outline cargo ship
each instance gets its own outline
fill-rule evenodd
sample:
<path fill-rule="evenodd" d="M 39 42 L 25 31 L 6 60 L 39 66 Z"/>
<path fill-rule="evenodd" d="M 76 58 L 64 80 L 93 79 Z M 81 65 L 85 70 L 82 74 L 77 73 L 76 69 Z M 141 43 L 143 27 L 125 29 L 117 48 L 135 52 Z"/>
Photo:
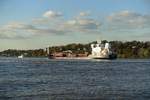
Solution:
<path fill-rule="evenodd" d="M 83 54 L 75 54 L 71 52 L 73 51 L 69 50 L 61 52 L 56 52 L 49 54 L 48 53 L 48 58 L 51 59 L 115 59 L 117 58 L 117 54 L 116 53 L 112 51 L 110 44 L 108 42 L 104 44 L 105 43 L 98 42 L 94 44 L 91 44 L 91 54 L 89 54 L 86 52 Z"/>

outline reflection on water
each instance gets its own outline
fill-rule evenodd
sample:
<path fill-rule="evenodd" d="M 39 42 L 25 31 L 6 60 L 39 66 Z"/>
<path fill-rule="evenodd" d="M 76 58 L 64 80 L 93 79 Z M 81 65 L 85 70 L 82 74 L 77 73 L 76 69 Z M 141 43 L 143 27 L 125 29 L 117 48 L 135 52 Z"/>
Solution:
<path fill-rule="evenodd" d="M 82 99 L 95 100 L 99 99 L 114 100 L 149 100 L 150 96 L 150 59 L 144 60 L 139 59 L 137 60 L 123 60 L 125 59 L 117 60 L 111 60 L 113 61 L 105 60 L 51 60 L 44 58 L 27 58 L 23 59 L 9 58 L 0 58 L 0 100 L 70 100 L 75 99 L 73 100 L 79 99 L 84 100 Z"/>

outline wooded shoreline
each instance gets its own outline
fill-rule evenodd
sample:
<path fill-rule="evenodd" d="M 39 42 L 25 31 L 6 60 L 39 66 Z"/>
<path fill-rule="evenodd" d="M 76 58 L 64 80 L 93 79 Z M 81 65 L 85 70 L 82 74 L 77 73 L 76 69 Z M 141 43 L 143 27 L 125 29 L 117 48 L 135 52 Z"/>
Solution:
<path fill-rule="evenodd" d="M 150 41 L 144 41 L 146 42 L 140 41 L 127 41 L 123 42 L 121 41 L 110 41 L 111 46 L 116 53 L 117 53 L 119 59 L 120 58 L 150 58 Z M 85 44 L 77 43 L 79 44 L 75 43 L 74 43 L 66 45 L 56 46 L 52 46 L 48 48 L 50 53 L 59 52 L 61 52 L 65 51 L 70 50 L 75 54 L 81 54 L 85 53 L 85 52 L 89 54 L 91 53 L 91 49 L 90 45 L 91 43 L 95 43 L 96 41 L 93 42 Z M 22 54 L 24 54 L 25 57 L 46 57 L 47 55 L 47 53 L 46 48 L 44 49 L 27 50 L 21 50 L 11 49 L 5 50 L 1 52 L 0 51 L 0 56 L 12 57 L 16 57 Z M 104 43 L 108 41 L 106 40 L 101 41 Z"/>

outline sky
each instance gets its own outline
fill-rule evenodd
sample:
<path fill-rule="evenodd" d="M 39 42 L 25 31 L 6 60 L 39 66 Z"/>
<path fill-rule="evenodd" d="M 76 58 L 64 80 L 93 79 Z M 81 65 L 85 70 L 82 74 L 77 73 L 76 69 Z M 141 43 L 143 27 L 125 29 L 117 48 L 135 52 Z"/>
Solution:
<path fill-rule="evenodd" d="M 97 40 L 107 40 L 111 41 L 112 40 L 129 41 L 133 40 L 144 41 L 150 41 L 150 0 L 0 0 L 0 51 L 8 49 L 33 49 L 44 48 L 48 46 L 65 45 L 71 43 L 86 43 Z"/>

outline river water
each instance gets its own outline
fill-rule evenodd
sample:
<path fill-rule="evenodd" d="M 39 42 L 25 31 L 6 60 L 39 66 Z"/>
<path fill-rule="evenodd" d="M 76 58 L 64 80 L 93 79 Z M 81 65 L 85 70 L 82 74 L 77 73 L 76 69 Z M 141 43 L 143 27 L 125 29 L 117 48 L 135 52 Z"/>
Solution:
<path fill-rule="evenodd" d="M 12 58 L 0 58 L 0 100 L 150 100 L 150 59 L 129 59 L 105 60 L 51 60 L 44 58 L 26 58 L 22 59 Z"/>

